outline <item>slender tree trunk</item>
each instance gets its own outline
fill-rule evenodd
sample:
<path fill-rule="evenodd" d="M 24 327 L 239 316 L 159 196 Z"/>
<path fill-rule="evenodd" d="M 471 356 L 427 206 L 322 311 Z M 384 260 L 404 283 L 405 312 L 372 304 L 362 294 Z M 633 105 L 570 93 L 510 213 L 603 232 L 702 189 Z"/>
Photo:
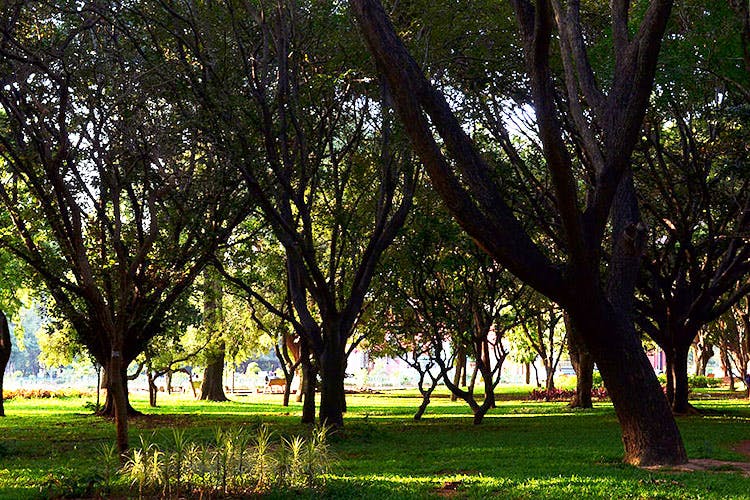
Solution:
<path fill-rule="evenodd" d="M 4 400 L 3 386 L 5 369 L 6 369 L 11 354 L 12 346 L 9 325 L 4 312 L 0 311 L 0 416 L 5 416 L 3 398 Z"/>
<path fill-rule="evenodd" d="M 464 345 L 458 345 L 455 360 L 455 370 L 453 384 L 459 387 L 466 387 L 466 350 Z M 456 401 L 458 395 L 451 393 L 451 401 Z"/>
<path fill-rule="evenodd" d="M 155 383 L 155 378 L 153 373 L 151 369 L 147 369 L 147 377 L 149 393 L 149 403 L 150 407 L 157 407 L 157 387 Z"/>
<path fill-rule="evenodd" d="M 304 363 L 303 361 L 300 365 L 298 377 L 299 377 L 299 383 L 298 390 L 296 396 L 296 402 L 302 402 L 306 383 L 306 370 L 303 369 L 302 364 Z"/>
<path fill-rule="evenodd" d="M 548 393 L 555 390 L 554 377 L 555 370 L 553 364 L 553 359 L 544 360 L 545 371 L 546 375 L 545 388 Z"/>
<path fill-rule="evenodd" d="M 525 383 L 526 385 L 530 385 L 531 381 L 531 363 L 528 362 L 524 364 L 525 372 Z"/>
<path fill-rule="evenodd" d="M 172 383 L 173 371 L 169 369 L 165 375 L 166 379 L 166 389 L 167 393 L 171 395 L 173 391 Z"/>
<path fill-rule="evenodd" d="M 307 343 L 303 342 L 301 349 L 301 354 L 303 377 L 302 375 L 303 385 L 300 391 L 304 393 L 303 402 L 302 415 L 301 422 L 311 424 L 315 422 L 315 414 L 316 406 L 315 401 L 317 373 L 315 364 L 312 361 Z"/>
<path fill-rule="evenodd" d="M 570 403 L 570 408 L 582 408 L 586 409 L 593 408 L 591 393 L 593 388 L 593 375 L 594 363 L 592 358 L 579 335 L 573 328 L 568 315 L 564 313 L 564 320 L 567 332 L 567 339 L 569 356 L 576 375 L 576 392 Z"/>
<path fill-rule="evenodd" d="M 224 360 L 224 344 L 222 341 L 219 349 L 212 357 L 211 361 L 205 369 L 203 382 L 202 382 L 200 399 L 205 400 L 219 402 L 229 401 L 224 391 L 223 382 Z"/>

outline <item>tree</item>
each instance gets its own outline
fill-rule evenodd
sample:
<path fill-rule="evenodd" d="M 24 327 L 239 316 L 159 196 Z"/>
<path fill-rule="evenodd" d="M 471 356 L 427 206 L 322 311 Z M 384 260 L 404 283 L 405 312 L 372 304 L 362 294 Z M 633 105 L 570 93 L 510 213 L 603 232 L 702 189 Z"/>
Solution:
<path fill-rule="evenodd" d="M 750 248 L 746 236 L 750 230 L 750 177 L 747 166 L 750 162 L 746 145 L 750 137 L 745 123 L 749 101 L 737 86 L 725 82 L 747 83 L 750 75 L 735 62 L 740 51 L 739 26 L 728 6 L 718 3 L 703 7 L 699 17 L 689 11 L 680 15 L 682 25 L 666 48 L 667 64 L 680 68 L 666 81 L 660 81 L 654 107 L 647 117 L 644 137 L 634 158 L 639 162 L 635 173 L 645 220 L 651 228 L 639 291 L 639 325 L 665 352 L 667 363 L 667 396 L 675 413 L 696 412 L 688 401 L 688 353 L 700 331 L 730 308 L 750 290 L 745 278 L 750 272 Z M 715 41 L 696 51 L 693 32 L 710 33 Z"/>
<path fill-rule="evenodd" d="M 640 223 L 630 165 L 652 89 L 660 47 L 672 6 L 671 0 L 653 0 L 642 10 L 631 9 L 629 0 L 615 0 L 610 3 L 611 51 L 604 67 L 594 65 L 587 50 L 596 40 L 596 34 L 583 31 L 580 2 L 514 0 L 511 4 L 518 24 L 517 42 L 523 49 L 537 126 L 537 135 L 551 180 L 557 225 L 553 250 L 546 250 L 534 241 L 505 196 L 505 192 L 482 154 L 481 145 L 469 137 L 444 96 L 425 75 L 397 35 L 380 2 L 373 0 L 350 0 L 364 38 L 380 72 L 388 83 L 395 107 L 417 153 L 424 164 L 434 186 L 458 222 L 484 250 L 524 282 L 563 307 L 597 363 L 615 407 L 622 431 L 626 462 L 636 464 L 681 463 L 687 461 L 679 431 L 635 331 L 632 318 L 635 285 L 642 250 L 644 226 Z M 563 121 L 572 127 L 575 144 L 581 153 L 576 162 L 565 140 Z M 559 66 L 553 66 L 552 44 L 556 38 L 560 55 Z M 610 248 L 607 265 L 602 265 L 606 243 Z"/>
<path fill-rule="evenodd" d="M 0 50 L 0 103 L 5 114 L 0 117 L 0 166 L 3 170 L 0 199 L 12 219 L 14 234 L 2 238 L 2 246 L 24 260 L 44 283 L 59 314 L 71 324 L 78 339 L 108 373 L 108 407 L 115 416 L 118 449 L 123 453 L 127 447 L 127 366 L 162 329 L 173 304 L 194 280 L 216 249 L 250 207 L 232 170 L 222 170 L 197 130 L 190 111 L 174 101 L 179 78 L 155 81 L 148 64 L 153 47 L 145 43 L 143 32 L 136 31 L 126 8 L 113 4 L 19 2 L 3 5 Z"/>
<path fill-rule="evenodd" d="M 520 317 L 520 327 L 515 330 L 521 334 L 516 336 L 516 342 L 526 343 L 541 361 L 545 369 L 546 377 L 545 388 L 548 393 L 554 389 L 554 375 L 567 340 L 567 329 L 560 328 L 564 313 L 553 305 L 539 297 L 526 297 L 522 300 L 516 301 L 513 305 Z"/>
<path fill-rule="evenodd" d="M 195 6 L 178 12 L 171 8 L 170 34 L 175 53 L 180 55 L 181 70 L 191 76 L 195 102 L 210 119 L 206 133 L 220 140 L 227 162 L 238 168 L 284 251 L 292 306 L 303 338 L 321 373 L 320 420 L 332 426 L 342 426 L 346 407 L 344 388 L 346 357 L 377 263 L 403 224 L 411 204 L 416 167 L 391 122 L 388 99 L 378 82 L 354 78 L 349 67 L 359 49 L 346 30 L 347 18 L 338 5 L 318 2 L 282 2 L 272 5 Z"/>
<path fill-rule="evenodd" d="M 515 325 L 516 317 L 509 312 L 511 303 L 518 299 L 517 285 L 506 272 L 463 235 L 458 227 L 439 206 L 434 191 L 426 187 L 420 194 L 408 228 L 398 239 L 396 250 L 379 278 L 380 285 L 390 301 L 378 315 L 387 319 L 384 328 L 390 340 L 388 344 L 420 374 L 420 384 L 423 400 L 420 416 L 439 377 L 454 395 L 467 403 L 474 414 L 474 424 L 480 424 L 488 410 L 495 407 L 494 390 L 500 379 L 502 366 L 508 353 L 503 343 L 504 333 Z M 447 375 L 457 356 L 468 354 L 475 362 L 475 370 L 465 391 Z M 477 376 L 481 377 L 484 400 L 480 403 L 474 392 Z M 429 376 L 432 384 L 425 388 L 424 381 Z"/>

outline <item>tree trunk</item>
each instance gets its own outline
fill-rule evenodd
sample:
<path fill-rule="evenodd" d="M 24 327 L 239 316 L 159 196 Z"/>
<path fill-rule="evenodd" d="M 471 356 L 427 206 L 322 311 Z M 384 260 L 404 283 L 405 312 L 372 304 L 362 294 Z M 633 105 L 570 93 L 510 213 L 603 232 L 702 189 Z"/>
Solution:
<path fill-rule="evenodd" d="M 531 363 L 528 362 L 524 364 L 525 370 L 525 383 L 526 385 L 530 385 L 531 381 Z"/>
<path fill-rule="evenodd" d="M 555 390 L 554 377 L 555 369 L 553 365 L 553 359 L 547 359 L 549 360 L 544 360 L 544 364 L 545 370 L 546 375 L 545 388 L 548 393 Z"/>
<path fill-rule="evenodd" d="M 102 374 L 101 387 L 107 390 L 104 404 L 95 414 L 102 417 L 115 418 L 115 403 L 113 390 L 111 388 L 111 380 L 116 377 L 111 376 L 110 366 L 103 367 Z M 121 381 L 120 384 L 124 387 L 127 406 L 127 413 L 129 417 L 144 415 L 143 413 L 134 409 L 129 402 L 129 397 L 127 371 L 127 365 L 121 369 L 120 376 Z"/>
<path fill-rule="evenodd" d="M 672 403 L 672 409 L 675 414 L 685 414 L 692 413 L 696 411 L 689 402 L 688 397 L 689 393 L 688 374 L 688 353 L 691 345 L 676 346 L 674 350 L 673 370 L 674 392 Z"/>
<path fill-rule="evenodd" d="M 593 408 L 591 393 L 593 388 L 593 376 L 594 362 L 588 350 L 585 346 L 577 331 L 574 330 L 567 314 L 564 314 L 564 320 L 567 332 L 567 339 L 569 356 L 576 375 L 576 391 L 569 405 L 572 408 L 581 408 L 588 409 Z"/>
<path fill-rule="evenodd" d="M 128 401 L 127 386 L 127 366 L 123 367 L 122 352 L 120 347 L 112 350 L 107 371 L 111 374 L 121 374 L 124 376 L 112 376 L 108 377 L 108 399 L 112 397 L 115 424 L 117 449 L 124 461 L 124 455 L 128 449 L 128 413 L 130 405 Z"/>
<path fill-rule="evenodd" d="M 459 387 L 463 387 L 466 386 L 466 351 L 464 345 L 458 345 L 455 360 L 455 370 L 453 384 Z M 451 401 L 456 401 L 458 395 L 451 393 Z"/>
<path fill-rule="evenodd" d="M 201 394 L 200 399 L 209 401 L 222 402 L 228 401 L 224 391 L 223 382 L 224 360 L 224 344 L 222 341 L 219 348 L 212 358 L 205 370 L 204 377 L 201 387 Z"/>
<path fill-rule="evenodd" d="M 299 377 L 299 381 L 298 390 L 296 396 L 296 402 L 302 402 L 306 383 L 306 371 L 302 367 L 302 362 L 300 365 L 298 377 Z"/>
<path fill-rule="evenodd" d="M 5 416 L 3 403 L 4 397 L 3 388 L 4 374 L 11 354 L 12 346 L 9 325 L 4 312 L 0 311 L 0 416 Z"/>
<path fill-rule="evenodd" d="M 303 375 L 302 374 L 303 385 L 301 388 L 301 393 L 304 392 L 302 415 L 301 422 L 311 424 L 315 422 L 315 412 L 316 408 L 315 404 L 316 384 L 317 375 L 315 366 L 311 359 L 309 349 L 304 341 L 301 350 L 301 363 Z"/>
<path fill-rule="evenodd" d="M 685 463 L 687 458 L 680 434 L 668 403 L 662 392 L 656 376 L 630 320 L 617 317 L 614 311 L 602 311 L 596 315 L 596 307 L 584 306 L 578 315 L 571 312 L 571 320 L 586 341 L 604 380 L 622 430 L 622 438 L 625 451 L 624 460 L 632 465 L 678 464 Z M 608 335 L 601 335 L 606 331 Z"/>
<path fill-rule="evenodd" d="M 157 387 L 155 383 L 155 378 L 153 373 L 150 368 L 146 371 L 147 377 L 149 393 L 149 403 L 150 407 L 156 407 L 157 405 L 156 400 L 157 402 Z"/>
<path fill-rule="evenodd" d="M 321 377 L 321 393 L 319 418 L 321 423 L 336 428 L 343 428 L 343 414 L 346 410 L 345 405 L 344 379 L 345 375 L 345 353 L 342 346 L 329 344 L 319 358 Z"/>
<path fill-rule="evenodd" d="M 430 403 L 430 398 L 432 391 L 432 390 L 423 394 L 423 398 L 421 403 L 418 409 L 412 418 L 416 421 L 420 421 Z"/>
<path fill-rule="evenodd" d="M 675 397 L 675 379 L 674 375 L 675 355 L 673 346 L 669 345 L 664 345 L 662 349 L 665 355 L 666 368 L 665 372 L 666 378 L 666 390 L 665 394 L 668 402 L 672 407 Z"/>

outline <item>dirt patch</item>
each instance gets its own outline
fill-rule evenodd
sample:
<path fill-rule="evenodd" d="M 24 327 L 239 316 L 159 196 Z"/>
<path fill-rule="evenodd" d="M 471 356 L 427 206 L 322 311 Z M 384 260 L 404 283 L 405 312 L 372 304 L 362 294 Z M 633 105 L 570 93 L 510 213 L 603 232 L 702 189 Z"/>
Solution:
<path fill-rule="evenodd" d="M 459 490 L 463 483 L 460 481 L 447 481 L 440 487 L 433 490 L 436 495 L 440 497 L 446 498 L 450 498 L 459 495 L 460 491 Z"/>
<path fill-rule="evenodd" d="M 750 477 L 750 462 L 741 462 L 725 461 L 710 459 L 694 459 L 685 464 L 677 466 L 652 466 L 643 468 L 650 471 L 673 472 L 695 472 L 699 471 L 716 472 L 739 472 L 746 477 Z"/>
<path fill-rule="evenodd" d="M 738 443 L 734 448 L 733 446 L 733 450 L 750 458 L 750 440 L 745 440 L 747 441 L 742 441 Z"/>

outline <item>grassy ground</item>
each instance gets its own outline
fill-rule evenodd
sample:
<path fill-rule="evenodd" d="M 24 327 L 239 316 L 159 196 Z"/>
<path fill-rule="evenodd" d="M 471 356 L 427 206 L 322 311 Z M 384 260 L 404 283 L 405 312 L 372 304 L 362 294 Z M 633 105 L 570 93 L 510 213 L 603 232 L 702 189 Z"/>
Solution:
<path fill-rule="evenodd" d="M 434 398 L 423 421 L 414 423 L 411 416 L 419 401 L 412 392 L 349 396 L 345 432 L 330 439 L 338 460 L 323 494 L 330 498 L 419 498 L 442 497 L 465 498 L 750 498 L 750 478 L 719 468 L 715 471 L 687 473 L 649 472 L 621 464 L 619 430 L 611 405 L 603 403 L 588 411 L 571 411 L 562 403 L 525 402 L 518 399 L 528 388 L 506 388 L 502 400 L 480 426 L 473 426 L 468 408 L 445 397 Z M 101 474 L 101 453 L 96 449 L 114 438 L 112 422 L 91 416 L 83 398 L 16 400 L 6 402 L 7 417 L 0 420 L 0 499 L 49 498 L 62 494 L 77 495 Z M 139 433 L 166 437 L 172 426 L 183 427 L 192 439 L 207 439 L 217 426 L 268 424 L 275 431 L 286 435 L 306 432 L 298 422 L 300 406 L 281 407 L 279 394 L 236 398 L 232 403 L 205 403 L 182 397 L 160 395 L 160 408 L 148 409 L 146 396 L 134 395 L 133 406 L 149 414 L 131 423 L 131 443 L 137 446 Z M 732 399 L 714 391 L 710 398 L 697 399 L 694 404 L 706 413 L 703 417 L 683 417 L 678 420 L 690 457 L 745 461 L 749 458 L 732 450 L 738 443 L 750 439 L 750 407 L 746 399 Z"/>

